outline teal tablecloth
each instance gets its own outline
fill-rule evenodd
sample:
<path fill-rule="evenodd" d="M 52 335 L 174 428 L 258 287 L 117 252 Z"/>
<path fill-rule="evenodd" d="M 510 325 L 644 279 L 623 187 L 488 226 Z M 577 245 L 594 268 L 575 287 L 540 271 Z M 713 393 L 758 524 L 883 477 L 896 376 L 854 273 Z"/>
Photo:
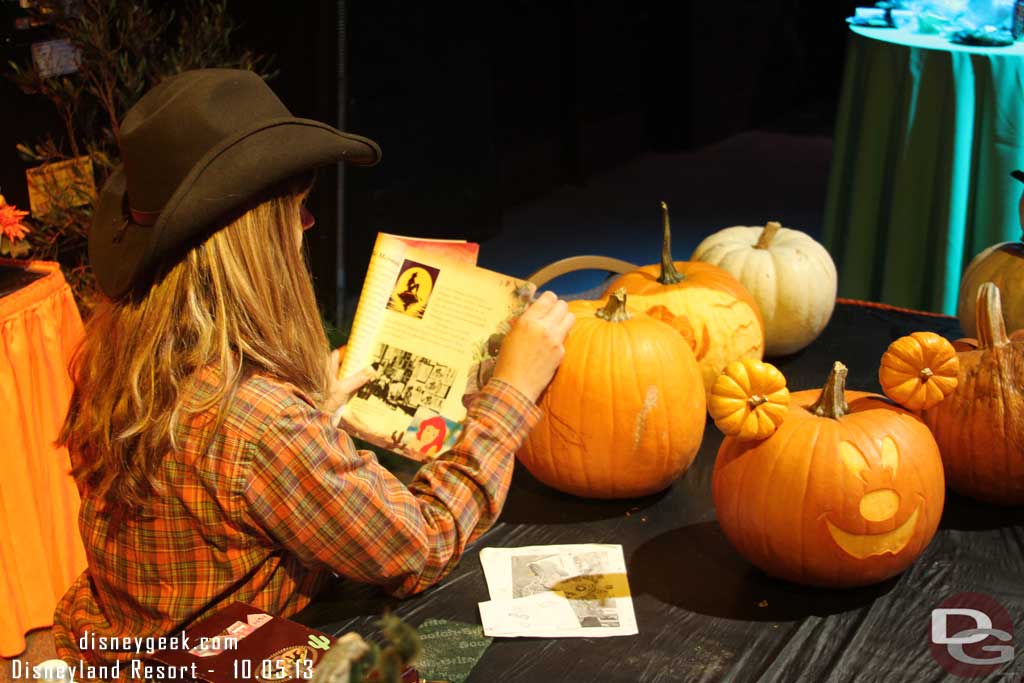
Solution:
<path fill-rule="evenodd" d="M 1021 232 L 1018 209 L 1022 186 L 1008 174 L 1024 165 L 1024 42 L 998 49 L 957 46 L 941 38 L 888 29 L 851 28 L 825 213 L 824 240 L 838 266 L 840 295 L 955 315 L 959 281 L 964 267 L 975 254 L 995 242 L 1019 239 Z"/>

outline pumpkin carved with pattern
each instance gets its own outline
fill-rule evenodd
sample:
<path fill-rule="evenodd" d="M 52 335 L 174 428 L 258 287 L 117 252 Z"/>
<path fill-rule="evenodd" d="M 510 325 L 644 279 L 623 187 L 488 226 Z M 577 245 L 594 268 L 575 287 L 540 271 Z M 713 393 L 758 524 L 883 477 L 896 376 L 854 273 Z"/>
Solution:
<path fill-rule="evenodd" d="M 798 583 L 835 587 L 860 586 L 882 581 L 903 571 L 921 554 L 936 532 L 944 503 L 944 477 L 937 446 L 928 429 L 917 416 L 877 395 L 845 390 L 846 368 L 837 362 L 823 390 L 792 392 L 788 414 L 771 437 L 750 442 L 727 436 L 719 451 L 713 477 L 713 495 L 717 516 L 724 533 L 741 554 L 768 574 Z"/>

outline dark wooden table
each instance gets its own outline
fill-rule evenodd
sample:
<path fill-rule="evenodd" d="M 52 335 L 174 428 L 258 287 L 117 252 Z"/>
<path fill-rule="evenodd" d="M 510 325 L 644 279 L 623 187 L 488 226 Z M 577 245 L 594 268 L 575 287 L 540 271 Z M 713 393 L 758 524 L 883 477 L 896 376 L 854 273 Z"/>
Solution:
<path fill-rule="evenodd" d="M 376 617 L 389 608 L 414 625 L 433 617 L 479 624 L 477 603 L 489 598 L 478 555 L 480 547 L 578 543 L 615 543 L 623 545 L 640 635 L 597 639 L 496 639 L 476 666 L 469 681 L 951 681 L 929 650 L 931 610 L 948 597 L 961 592 L 983 592 L 1004 606 L 1018 627 L 1024 629 L 1024 510 L 986 507 L 949 494 L 939 532 L 925 552 L 903 575 L 869 588 L 842 591 L 807 588 L 775 580 L 754 569 L 732 549 L 716 522 L 711 496 L 711 474 L 722 436 L 709 421 L 700 453 L 687 473 L 667 491 L 647 498 L 614 502 L 577 499 L 546 488 L 518 467 L 510 495 L 499 522 L 466 553 L 457 569 L 442 584 L 412 599 L 392 600 L 374 588 L 340 581 L 299 616 L 299 620 L 333 634 L 353 630 L 372 636 Z M 962 336 L 956 319 L 846 303 L 838 305 L 830 325 L 816 342 L 799 354 L 774 361 L 786 373 L 791 391 L 821 386 L 834 359 L 849 366 L 848 388 L 878 391 L 877 374 L 880 357 L 892 340 L 911 331 L 933 330 L 953 339 Z M 988 670 L 990 680 L 1013 681 L 1024 679 L 1024 650 L 1014 662 Z"/>

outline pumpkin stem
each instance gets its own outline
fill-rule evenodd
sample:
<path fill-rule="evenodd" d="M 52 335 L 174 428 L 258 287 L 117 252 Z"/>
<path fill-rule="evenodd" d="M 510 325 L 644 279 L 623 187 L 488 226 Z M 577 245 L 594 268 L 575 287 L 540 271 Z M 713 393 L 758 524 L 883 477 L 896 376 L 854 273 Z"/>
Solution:
<path fill-rule="evenodd" d="M 977 329 L 977 337 L 980 349 L 992 348 L 1010 343 L 1006 331 L 1004 318 L 1002 313 L 1000 292 L 997 286 L 991 282 L 986 282 L 979 287 L 976 305 Z"/>
<path fill-rule="evenodd" d="M 848 371 L 846 366 L 839 361 L 835 362 L 818 399 L 809 409 L 813 413 L 818 416 L 836 419 L 843 417 L 848 411 L 849 407 L 845 400 L 845 384 Z"/>
<path fill-rule="evenodd" d="M 752 396 L 748 399 L 748 403 L 751 409 L 754 409 L 763 404 L 768 402 L 768 397 L 762 394 Z"/>
<path fill-rule="evenodd" d="M 675 267 L 671 251 L 671 235 L 668 208 L 666 202 L 662 201 L 660 205 L 663 213 L 663 239 L 661 265 L 661 271 L 657 281 L 662 284 L 675 284 L 682 281 L 684 277 Z"/>
<path fill-rule="evenodd" d="M 773 221 L 769 221 L 765 226 L 757 242 L 753 247 L 757 249 L 768 249 L 776 235 L 781 228 L 782 227 L 780 223 Z"/>
<path fill-rule="evenodd" d="M 927 382 L 934 374 L 931 369 L 926 367 L 919 372 L 919 376 L 922 382 Z"/>
<path fill-rule="evenodd" d="M 631 318 L 626 307 L 626 289 L 620 287 L 609 297 L 608 301 L 604 307 L 596 312 L 596 316 L 609 322 L 624 322 Z"/>

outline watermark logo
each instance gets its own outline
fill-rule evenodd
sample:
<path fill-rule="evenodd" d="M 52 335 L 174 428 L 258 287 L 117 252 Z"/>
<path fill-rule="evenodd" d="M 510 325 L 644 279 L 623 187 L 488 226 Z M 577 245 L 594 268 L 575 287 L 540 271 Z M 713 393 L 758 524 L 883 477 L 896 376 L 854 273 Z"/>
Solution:
<path fill-rule="evenodd" d="M 958 677 L 973 678 L 988 676 L 1014 659 L 1013 635 L 1014 631 L 1012 619 L 1007 610 L 991 597 L 978 593 L 960 593 L 949 598 L 932 610 L 930 623 L 929 642 L 932 655 L 947 672 Z"/>

